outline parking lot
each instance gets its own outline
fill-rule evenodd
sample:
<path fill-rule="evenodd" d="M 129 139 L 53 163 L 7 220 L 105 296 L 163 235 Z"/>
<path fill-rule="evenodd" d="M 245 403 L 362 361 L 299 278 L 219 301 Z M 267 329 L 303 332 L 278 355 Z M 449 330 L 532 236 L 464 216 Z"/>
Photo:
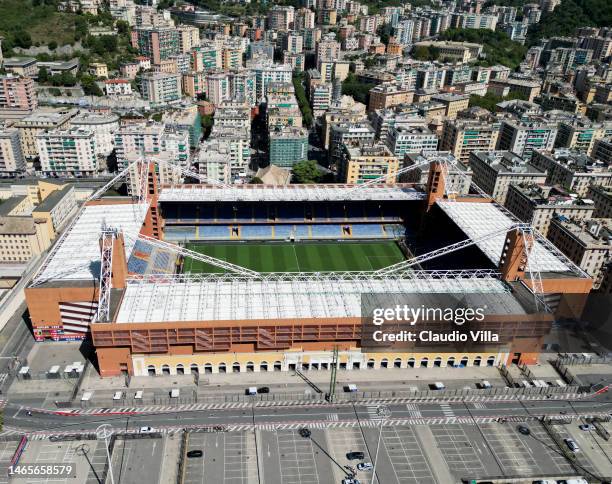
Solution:
<path fill-rule="evenodd" d="M 203 457 L 185 458 L 184 484 L 206 484 L 210 483 L 237 484 L 254 484 L 259 482 L 255 444 L 255 437 L 253 432 L 219 433 L 198 433 L 194 432 L 189 434 L 186 451 L 203 450 Z"/>
<path fill-rule="evenodd" d="M 112 465 L 115 482 L 124 482 L 128 483 L 137 482 L 157 482 L 160 474 L 164 450 L 164 440 L 161 436 L 156 438 L 148 438 L 126 439 L 120 438 L 116 439 L 112 453 Z"/>
<path fill-rule="evenodd" d="M 92 460 L 98 441 L 68 441 L 52 442 L 48 440 L 37 440 L 28 442 L 19 462 L 21 464 L 70 464 L 76 467 L 71 477 L 25 478 L 12 478 L 10 483 L 47 484 L 67 484 L 99 482 L 96 476 L 103 476 L 106 460 L 105 454 L 103 460 Z M 94 479 L 90 481 L 90 474 Z M 105 451 L 102 444 L 101 449 Z"/>
<path fill-rule="evenodd" d="M 9 441 L 5 442 L 0 442 L 0 484 L 4 484 L 9 482 L 7 474 L 7 470 L 13 456 L 19 444 L 19 441 Z"/>

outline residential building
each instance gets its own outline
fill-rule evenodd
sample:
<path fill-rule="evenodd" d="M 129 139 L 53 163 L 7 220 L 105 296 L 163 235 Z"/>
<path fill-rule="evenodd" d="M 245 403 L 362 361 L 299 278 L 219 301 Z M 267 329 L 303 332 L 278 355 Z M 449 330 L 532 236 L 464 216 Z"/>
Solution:
<path fill-rule="evenodd" d="M 593 287 L 597 289 L 601 283 L 604 276 L 603 269 L 610 259 L 610 253 L 612 246 L 612 227 L 610 219 L 592 219 L 587 221 L 579 220 L 575 221 L 562 217 L 557 217 L 551 222 L 548 234 L 549 240 L 571 260 L 594 279 Z"/>
<path fill-rule="evenodd" d="M 451 27 L 461 29 L 482 29 L 495 30 L 498 20 L 498 15 L 489 15 L 473 13 L 455 12 L 451 16 Z"/>
<path fill-rule="evenodd" d="M 465 163 L 469 163 L 470 153 L 477 151 L 492 151 L 496 148 L 500 127 L 500 122 L 489 122 L 472 119 L 458 119 L 454 120 L 444 120 L 443 129 L 440 144 L 440 150 L 449 151 L 459 160 Z"/>
<path fill-rule="evenodd" d="M 544 236 L 548 234 L 550 223 L 555 216 L 561 216 L 577 220 L 588 220 L 594 216 L 595 205 L 592 200 L 579 198 L 568 192 L 548 185 L 526 184 L 511 184 L 508 189 L 505 205 L 508 210 L 514 214 L 521 220 L 528 223 Z"/>
<path fill-rule="evenodd" d="M 246 130 L 243 128 L 233 129 L 223 128 L 223 134 L 214 136 L 200 144 L 199 160 L 198 164 L 200 173 L 213 180 L 228 184 L 241 180 L 245 180 L 249 171 L 250 158 L 249 139 L 245 134 Z"/>
<path fill-rule="evenodd" d="M 98 172 L 98 163 L 95 133 L 89 129 L 72 127 L 67 129 L 59 129 L 46 131 L 37 135 L 37 147 L 40 159 L 41 171 L 48 176 L 73 177 L 95 176 Z"/>
<path fill-rule="evenodd" d="M 394 125 L 389 128 L 386 143 L 392 153 L 399 158 L 403 158 L 406 153 L 416 153 L 436 151 L 438 146 L 438 136 L 425 126 L 416 126 Z"/>
<path fill-rule="evenodd" d="M 532 103 L 536 97 L 541 93 L 541 82 L 522 79 L 509 78 L 503 79 L 492 78 L 489 83 L 487 91 L 501 97 L 505 97 L 510 94 L 515 94 Z"/>
<path fill-rule="evenodd" d="M 456 62 L 467 62 L 477 60 L 482 51 L 483 47 L 481 44 L 477 44 L 464 42 L 440 41 L 422 41 L 414 44 L 415 47 L 428 47 L 437 49 L 439 53 L 438 58 Z"/>
<path fill-rule="evenodd" d="M 510 151 L 523 158 L 529 160 L 535 150 L 544 150 L 549 151 L 553 149 L 557 133 L 557 124 L 549 121 L 543 118 L 531 118 L 527 121 L 501 120 L 500 132 L 497 149 Z"/>
<path fill-rule="evenodd" d="M 270 163 L 285 168 L 291 168 L 296 163 L 307 159 L 308 151 L 308 131 L 303 128 L 285 126 L 285 127 L 274 130 L 269 133 L 269 155 Z"/>
<path fill-rule="evenodd" d="M 106 63 L 92 62 L 94 63 L 90 63 L 88 72 L 93 76 L 99 78 L 107 78 L 108 76 L 108 67 Z"/>
<path fill-rule="evenodd" d="M 26 77 L 19 76 L 11 74 L 0 76 L 0 109 L 15 109 L 31 111 L 38 107 L 38 102 L 33 79 Z"/>
<path fill-rule="evenodd" d="M 32 215 L 32 207 L 26 195 L 19 197 L 12 197 L 0 204 L 0 263 L 16 264 L 29 262 L 32 258 L 41 255 L 51 244 L 49 233 L 48 222 L 43 219 L 35 219 Z M 24 204 L 29 205 L 24 210 Z"/>
<path fill-rule="evenodd" d="M 443 94 L 438 94 L 434 95 L 431 99 L 436 102 L 442 103 L 445 107 L 445 112 L 444 116 L 450 119 L 455 119 L 458 113 L 468 108 L 470 95 L 465 95 L 450 93 L 445 93 Z"/>
<path fill-rule="evenodd" d="M 369 91 L 369 98 L 368 111 L 371 112 L 380 109 L 388 108 L 402 104 L 408 104 L 412 103 L 414 96 L 414 90 L 398 84 L 381 84 L 374 87 Z"/>
<path fill-rule="evenodd" d="M 338 175 L 339 181 L 343 183 L 358 184 L 384 177 L 387 184 L 394 184 L 396 180 L 396 175 L 399 168 L 399 159 L 395 156 L 391 152 L 385 144 L 380 142 L 371 146 L 363 146 L 347 147 L 343 145 L 343 155 L 338 167 Z"/>
<path fill-rule="evenodd" d="M 290 30 L 294 28 L 295 14 L 295 8 L 292 6 L 286 6 L 274 5 L 268 10 L 267 25 L 269 30 Z"/>
<path fill-rule="evenodd" d="M 412 153 L 407 153 L 403 159 L 403 167 L 407 167 L 429 161 L 429 167 L 419 168 L 415 168 L 404 174 L 400 175 L 400 182 L 418 183 L 425 186 L 428 182 L 430 171 L 434 161 L 446 161 L 447 167 L 444 174 L 445 194 L 450 198 L 456 195 L 469 193 L 472 180 L 472 172 L 465 164 L 458 160 L 448 151 L 428 151 L 430 152 Z"/>
<path fill-rule="evenodd" d="M 76 212 L 78 208 L 75 189 L 73 184 L 66 184 L 48 194 L 32 211 L 32 217 L 39 220 L 42 219 L 47 221 L 50 239 L 54 240 L 62 229 Z"/>
<path fill-rule="evenodd" d="M 546 184 L 558 185 L 576 193 L 581 197 L 585 197 L 591 184 L 606 187 L 612 186 L 612 168 L 601 161 L 596 160 L 581 152 L 567 149 L 557 149 L 553 151 L 535 151 L 531 160 L 532 164 L 548 173 Z"/>
<path fill-rule="evenodd" d="M 591 156 L 595 159 L 603 162 L 609 165 L 612 165 L 612 138 L 607 139 L 600 139 L 595 141 L 593 147 Z"/>
<path fill-rule="evenodd" d="M 597 140 L 601 139 L 612 133 L 612 123 L 606 123 L 607 126 L 602 123 L 595 123 L 584 117 L 576 117 L 576 119 L 558 122 L 558 132 L 555 143 L 555 147 L 562 147 L 569 148 L 581 151 L 587 154 L 591 154 Z"/>
<path fill-rule="evenodd" d="M 272 82 L 283 82 L 287 83 L 292 81 L 292 68 L 290 65 L 282 64 L 275 64 L 270 61 L 260 61 L 252 65 L 247 65 L 248 68 L 255 72 L 255 88 L 256 98 L 258 101 L 264 99 L 267 93 L 267 85 Z"/>
<path fill-rule="evenodd" d="M 389 128 L 391 126 L 402 124 L 405 125 L 426 125 L 426 119 L 418 115 L 418 109 L 411 105 L 400 105 L 392 108 L 379 109 L 369 113 L 368 117 L 375 131 L 377 140 L 386 140 Z"/>
<path fill-rule="evenodd" d="M 96 154 L 103 157 L 110 155 L 114 148 L 114 134 L 119 128 L 119 116 L 112 113 L 105 114 L 92 112 L 82 111 L 75 117 L 70 120 L 70 125 L 75 128 L 80 128 L 92 131 L 94 134 L 95 140 Z"/>
<path fill-rule="evenodd" d="M 500 203 L 505 204 L 509 186 L 513 184 L 542 184 L 546 183 L 546 172 L 537 168 L 515 154 L 508 151 L 493 151 L 489 152 L 471 152 L 469 160 L 469 166 L 472 171 L 474 183 Z"/>
<path fill-rule="evenodd" d="M 181 48 L 180 33 L 176 28 L 164 27 L 137 27 L 132 32 L 132 43 L 134 47 L 138 49 L 141 54 L 149 58 L 153 64 L 159 65 L 162 60 L 167 60 L 172 56 L 181 53 Z"/>
<path fill-rule="evenodd" d="M 370 145 L 374 144 L 375 132 L 370 123 L 365 121 L 359 121 L 354 123 L 336 123 L 331 125 L 330 134 L 330 140 L 328 154 L 330 160 L 334 163 L 339 163 L 342 157 L 343 149 L 343 145 L 347 147 Z"/>
<path fill-rule="evenodd" d="M 71 119 L 79 113 L 77 109 L 50 110 L 42 109 L 38 109 L 28 116 L 16 122 L 13 126 L 19 129 L 23 155 L 28 159 L 33 159 L 38 156 L 37 135 L 44 131 L 62 129 L 68 126 Z"/>
<path fill-rule="evenodd" d="M 131 83 L 129 79 L 109 79 L 104 82 L 105 90 L 106 95 L 111 97 L 130 96 L 132 95 L 132 87 Z"/>
<path fill-rule="evenodd" d="M 599 218 L 612 218 L 612 188 L 595 185 L 590 185 L 587 194 L 587 198 L 593 201 L 595 206 L 594 217 Z"/>
<path fill-rule="evenodd" d="M 194 26 L 186 25 L 182 24 L 177 27 L 177 29 L 179 36 L 179 49 L 181 53 L 189 53 L 191 49 L 200 45 L 200 39 L 199 28 Z"/>
<path fill-rule="evenodd" d="M 20 173 L 25 172 L 26 168 L 25 160 L 22 151 L 20 140 L 19 129 L 12 127 L 0 127 L 0 176 L 5 177 L 14 177 Z"/>
<path fill-rule="evenodd" d="M 179 110 L 167 111 L 164 113 L 163 120 L 166 129 L 179 132 L 189 132 L 189 144 L 192 149 L 198 148 L 202 135 L 202 122 L 201 117 L 196 104 L 183 108 Z M 222 110 L 215 111 L 215 125 L 217 122 L 217 117 Z"/>
<path fill-rule="evenodd" d="M 141 80 L 140 85 L 143 98 L 154 104 L 165 104 L 174 101 L 180 100 L 182 96 L 182 77 L 180 74 L 156 72 L 146 72 L 141 75 Z"/>

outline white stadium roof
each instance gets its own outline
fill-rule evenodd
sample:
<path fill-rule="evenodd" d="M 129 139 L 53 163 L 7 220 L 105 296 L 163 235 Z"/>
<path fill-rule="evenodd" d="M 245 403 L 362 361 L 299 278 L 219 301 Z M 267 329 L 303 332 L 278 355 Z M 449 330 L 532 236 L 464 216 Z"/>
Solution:
<path fill-rule="evenodd" d="M 384 278 L 374 278 L 371 273 L 305 274 L 287 275 L 259 280 L 229 274 L 194 277 L 142 278 L 129 279 L 116 319 L 116 323 L 132 323 L 178 321 L 244 320 L 294 318 L 340 318 L 361 316 L 361 298 L 362 294 L 427 293 L 508 293 L 510 288 L 496 277 L 494 271 L 417 271 Z"/>
<path fill-rule="evenodd" d="M 126 258 L 130 256 L 134 245 L 134 240 L 140 231 L 148 208 L 148 204 L 106 204 L 85 206 L 73 225 L 67 229 L 63 238 L 56 244 L 36 280 L 91 280 L 99 278 L 100 264 L 100 250 L 99 241 L 101 228 L 104 223 L 111 227 L 121 230 L 126 234 L 125 241 Z"/>
<path fill-rule="evenodd" d="M 295 185 L 281 186 L 259 185 L 237 185 L 230 187 L 207 185 L 177 185 L 177 186 L 163 186 L 159 198 L 159 202 L 194 202 L 203 201 L 207 202 L 274 201 L 338 201 L 353 200 L 357 201 L 370 200 L 398 200 L 402 201 L 411 200 L 420 200 L 426 198 L 424 193 L 409 186 L 371 186 L 367 188 L 354 190 L 355 185 Z"/>
<path fill-rule="evenodd" d="M 511 227 L 517 220 L 502 210 L 498 205 L 491 203 L 440 201 L 436 203 L 458 226 L 468 236 L 473 239 L 484 236 L 495 231 Z M 556 249 L 550 245 L 544 245 L 543 240 L 538 240 L 535 244 L 533 251 L 529 258 L 529 269 L 541 272 L 561 272 L 576 271 L 576 267 Z M 501 233 L 500 235 L 479 243 L 477 245 L 493 263 L 498 264 L 500 260 L 505 240 L 507 234 Z M 537 261 L 534 265 L 533 261 L 534 255 Z"/>

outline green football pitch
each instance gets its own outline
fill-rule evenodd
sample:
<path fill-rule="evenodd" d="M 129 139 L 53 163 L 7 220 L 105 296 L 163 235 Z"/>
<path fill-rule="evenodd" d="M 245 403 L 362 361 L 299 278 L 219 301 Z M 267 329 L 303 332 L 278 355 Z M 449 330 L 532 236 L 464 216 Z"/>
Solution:
<path fill-rule="evenodd" d="M 312 272 L 343 271 L 366 271 L 375 270 L 402 261 L 405 257 L 396 243 L 388 242 L 356 243 L 247 243 L 221 244 L 187 244 L 188 249 L 248 268 L 260 272 Z M 200 261 L 187 258 L 184 265 L 184 273 L 200 273 L 223 272 L 223 270 Z"/>

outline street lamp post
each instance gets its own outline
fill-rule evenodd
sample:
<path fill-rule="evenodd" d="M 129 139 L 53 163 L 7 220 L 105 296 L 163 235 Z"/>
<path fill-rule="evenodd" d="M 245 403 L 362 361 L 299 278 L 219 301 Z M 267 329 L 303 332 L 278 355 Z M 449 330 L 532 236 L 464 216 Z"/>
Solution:
<path fill-rule="evenodd" d="M 109 471 L 111 480 L 111 484 L 115 484 L 114 479 L 111 459 L 109 449 L 108 438 L 114 433 L 110 424 L 103 424 L 96 428 L 96 435 L 98 439 L 104 439 Z"/>
<path fill-rule="evenodd" d="M 385 420 L 390 417 L 391 413 L 390 409 L 385 405 L 381 405 L 377 407 L 376 412 L 377 416 L 380 420 L 379 433 L 375 456 L 374 458 L 372 478 L 372 484 L 378 483 L 380 482 L 376 474 L 376 469 L 379 450 L 381 440 L 382 436 L 382 431 L 383 425 Z"/>

